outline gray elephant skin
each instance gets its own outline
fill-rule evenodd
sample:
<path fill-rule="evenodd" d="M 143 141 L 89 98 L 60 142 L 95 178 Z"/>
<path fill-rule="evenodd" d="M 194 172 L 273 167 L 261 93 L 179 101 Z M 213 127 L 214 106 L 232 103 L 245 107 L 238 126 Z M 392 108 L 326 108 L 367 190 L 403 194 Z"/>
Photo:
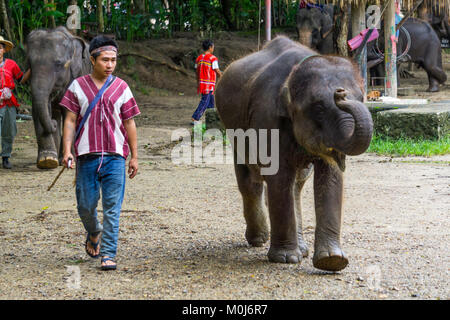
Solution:
<path fill-rule="evenodd" d="M 334 52 L 333 33 L 333 27 L 334 5 L 324 5 L 322 10 L 318 8 L 302 8 L 297 11 L 296 22 L 296 27 L 300 43 L 306 46 L 318 51 L 323 54 L 330 54 Z"/>
<path fill-rule="evenodd" d="M 442 56 L 441 43 L 437 35 L 429 23 L 419 19 L 413 18 L 409 18 L 403 25 L 410 35 L 411 39 L 411 45 L 406 57 L 401 60 L 404 62 L 411 61 L 423 69 L 427 73 L 429 85 L 426 91 L 431 92 L 439 92 L 439 85 L 446 83 L 447 78 L 442 63 Z M 399 34 L 399 38 L 397 46 L 397 54 L 399 55 L 405 51 L 407 41 L 405 33 L 401 31 Z M 382 63 L 370 69 L 371 76 L 384 77 L 384 67 Z M 368 45 L 368 65 L 378 58 L 374 53 L 374 41 Z M 381 35 L 379 41 L 381 51 L 385 49 L 382 43 L 383 36 Z"/>
<path fill-rule="evenodd" d="M 64 27 L 59 27 L 51 30 L 38 29 L 33 31 L 28 35 L 26 43 L 27 55 L 31 70 L 32 112 L 38 146 L 37 167 L 41 169 L 47 169 L 56 168 L 61 161 L 62 127 L 63 111 L 59 104 L 67 88 L 75 78 L 87 74 L 91 71 L 91 65 L 89 58 L 88 46 L 82 38 L 74 36 Z"/>
<path fill-rule="evenodd" d="M 372 136 L 373 125 L 370 113 L 363 103 L 363 83 L 356 65 L 348 59 L 335 56 L 320 56 L 314 51 L 285 37 L 277 37 L 261 50 L 234 62 L 227 68 L 216 86 L 216 107 L 222 121 L 227 129 L 279 130 L 279 168 L 275 174 L 262 175 L 261 170 L 264 166 L 259 155 L 257 164 L 248 163 L 247 155 L 238 154 L 234 147 L 236 179 L 243 199 L 244 216 L 247 223 L 245 237 L 251 246 L 262 246 L 269 238 L 268 213 L 270 224 L 270 248 L 268 252 L 268 261 L 283 263 L 299 263 L 303 257 L 308 256 L 308 248 L 303 238 L 300 194 L 303 186 L 314 168 L 314 193 L 316 222 L 313 263 L 316 268 L 331 271 L 343 270 L 349 262 L 341 247 L 340 236 L 342 215 L 343 175 L 345 168 L 345 155 L 361 155 L 369 146 Z M 265 183 L 267 187 L 268 211 L 265 205 L 263 193 Z M 272 147 L 270 134 L 265 142 L 270 154 Z M 245 161 L 235 161 L 239 157 Z"/>
<path fill-rule="evenodd" d="M 450 41 L 450 14 L 449 16 L 448 11 L 450 4 L 447 2 L 445 9 L 441 7 L 437 4 L 431 4 L 429 0 L 421 4 L 418 9 L 418 14 L 419 18 L 428 22 L 433 28 L 438 35 L 439 39 L 446 38 Z"/>

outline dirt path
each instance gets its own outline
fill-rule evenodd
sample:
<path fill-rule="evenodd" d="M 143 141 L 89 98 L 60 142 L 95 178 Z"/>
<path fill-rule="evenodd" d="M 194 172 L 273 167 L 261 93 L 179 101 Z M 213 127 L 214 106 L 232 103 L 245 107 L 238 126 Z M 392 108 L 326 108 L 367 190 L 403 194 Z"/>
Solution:
<path fill-rule="evenodd" d="M 249 248 L 244 237 L 245 226 L 240 195 L 237 188 L 233 167 L 229 165 L 173 165 L 170 160 L 170 149 L 162 147 L 169 143 L 172 130 L 179 127 L 187 127 L 189 117 L 198 100 L 195 96 L 150 96 L 146 102 L 141 102 L 142 115 L 138 120 L 140 159 L 140 174 L 133 180 L 128 180 L 121 221 L 117 271 L 106 273 L 99 269 L 100 261 L 88 258 L 83 247 L 85 234 L 76 212 L 76 201 L 72 185 L 73 173 L 65 172 L 50 193 L 46 190 L 58 171 L 42 171 L 35 168 L 36 145 L 31 121 L 19 123 L 19 133 L 14 147 L 12 172 L 0 169 L 0 299 L 449 299 L 449 267 L 450 156 L 427 158 L 387 158 L 367 154 L 349 159 L 345 176 L 345 197 L 342 239 L 343 247 L 350 259 L 349 266 L 340 273 L 326 273 L 313 268 L 310 256 L 297 265 L 272 264 L 267 259 L 268 244 L 261 248 Z M 305 238 L 312 252 L 314 225 L 312 184 L 309 180 L 303 194 Z"/>

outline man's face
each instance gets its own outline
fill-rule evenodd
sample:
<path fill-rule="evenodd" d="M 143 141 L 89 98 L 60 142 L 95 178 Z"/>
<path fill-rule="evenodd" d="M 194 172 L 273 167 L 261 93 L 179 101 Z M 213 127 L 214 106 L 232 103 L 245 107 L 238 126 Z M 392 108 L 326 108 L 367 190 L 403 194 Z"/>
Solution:
<path fill-rule="evenodd" d="M 5 50 L 4 52 L 5 48 L 4 50 L 4 45 L 2 44 L 0 44 L 0 62 L 3 58 L 3 57 Z"/>
<path fill-rule="evenodd" d="M 99 75 L 102 75 L 106 77 L 113 73 L 115 69 L 117 61 L 117 53 L 113 51 L 102 51 L 99 56 L 95 59 L 91 56 L 91 61 L 93 64 L 93 68 L 95 73 Z"/>

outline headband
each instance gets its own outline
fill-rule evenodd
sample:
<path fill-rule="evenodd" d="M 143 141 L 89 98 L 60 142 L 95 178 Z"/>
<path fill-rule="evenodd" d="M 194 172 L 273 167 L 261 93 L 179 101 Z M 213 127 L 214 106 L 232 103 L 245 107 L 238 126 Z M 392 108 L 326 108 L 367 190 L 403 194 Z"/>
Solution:
<path fill-rule="evenodd" d="M 104 46 L 93 50 L 90 54 L 93 55 L 97 53 L 99 53 L 103 51 L 113 51 L 117 53 L 117 48 L 114 46 Z"/>

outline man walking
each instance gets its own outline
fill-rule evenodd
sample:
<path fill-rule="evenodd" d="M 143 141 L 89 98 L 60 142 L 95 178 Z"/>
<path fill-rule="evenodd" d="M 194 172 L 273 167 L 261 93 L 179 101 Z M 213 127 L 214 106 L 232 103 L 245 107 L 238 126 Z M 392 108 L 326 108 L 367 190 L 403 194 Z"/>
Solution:
<path fill-rule="evenodd" d="M 210 108 L 214 108 L 214 92 L 216 81 L 216 73 L 219 78 L 222 74 L 219 68 L 217 56 L 216 58 L 213 54 L 214 50 L 214 44 L 212 40 L 206 40 L 201 44 L 204 51 L 196 60 L 195 69 L 196 67 L 197 83 L 198 83 L 197 92 L 202 95 L 200 103 L 192 116 L 192 120 L 191 124 L 194 124 L 194 122 L 199 121 L 206 109 Z"/>
<path fill-rule="evenodd" d="M 11 157 L 13 141 L 17 133 L 16 120 L 17 109 L 20 105 L 12 92 L 15 87 L 14 79 L 24 83 L 29 78 L 30 70 L 29 70 L 24 74 L 16 63 L 16 62 L 10 59 L 4 59 L 4 54 L 13 48 L 13 43 L 0 36 L 0 117 L 0 127 L 2 151 L 2 167 L 6 169 L 11 169 L 12 166 L 8 159 Z"/>
<path fill-rule="evenodd" d="M 125 167 L 126 159 L 131 151 L 131 156 L 128 166 L 129 178 L 134 178 L 138 171 L 137 134 L 136 126 L 133 117 L 141 113 L 130 89 L 124 81 L 112 75 L 116 67 L 118 47 L 116 41 L 101 35 L 94 38 L 90 44 L 89 51 L 91 55 L 90 59 L 93 66 L 92 73 L 75 79 L 69 87 L 60 104 L 67 109 L 64 125 L 63 135 L 64 165 L 73 168 L 74 158 L 71 151 L 73 141 L 77 165 L 76 182 L 76 193 L 78 213 L 87 232 L 85 247 L 87 254 L 94 258 L 101 256 L 101 269 L 106 270 L 115 270 L 117 265 L 115 258 L 117 250 L 119 227 L 119 218 L 124 194 L 126 173 Z M 101 191 L 102 195 L 103 215 L 103 226 L 97 218 L 97 206 Z"/>

